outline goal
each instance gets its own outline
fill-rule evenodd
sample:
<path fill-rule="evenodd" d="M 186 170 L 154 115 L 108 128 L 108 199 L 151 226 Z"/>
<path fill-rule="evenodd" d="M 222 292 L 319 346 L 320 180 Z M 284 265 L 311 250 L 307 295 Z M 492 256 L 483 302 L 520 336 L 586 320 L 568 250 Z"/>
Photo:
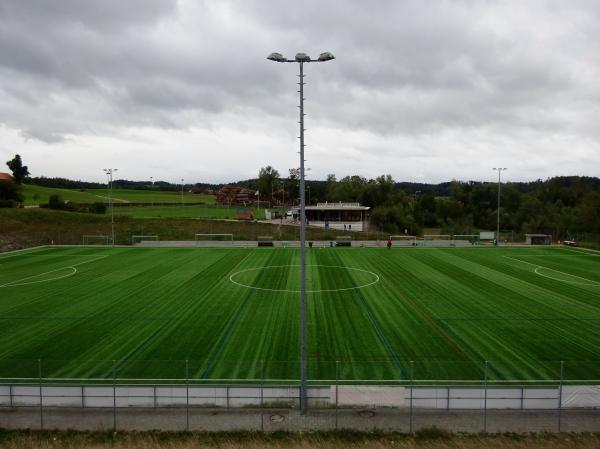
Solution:
<path fill-rule="evenodd" d="M 85 246 L 96 245 L 107 246 L 111 245 L 111 237 L 107 235 L 83 235 L 83 245 Z"/>
<path fill-rule="evenodd" d="M 393 243 L 393 244 L 397 244 L 399 246 L 416 246 L 417 237 L 415 236 L 403 235 L 390 235 L 389 238 Z"/>
<path fill-rule="evenodd" d="M 469 245 L 479 245 L 480 243 L 480 235 L 476 234 L 471 234 L 473 235 L 454 235 L 453 238 L 455 244 L 458 245 L 462 246 Z"/>
<path fill-rule="evenodd" d="M 425 234 L 423 237 L 423 246 L 449 246 L 453 244 L 453 241 L 450 235 L 438 234 Z"/>
<path fill-rule="evenodd" d="M 158 235 L 132 235 L 131 237 L 131 241 L 132 245 L 134 245 L 143 241 L 158 241 Z"/>
<path fill-rule="evenodd" d="M 350 236 L 337 236 L 335 246 L 338 247 L 350 247 L 352 243 L 352 237 Z"/>
<path fill-rule="evenodd" d="M 257 239 L 257 243 L 258 247 L 273 247 L 274 245 L 274 240 L 272 236 L 258 236 Z"/>

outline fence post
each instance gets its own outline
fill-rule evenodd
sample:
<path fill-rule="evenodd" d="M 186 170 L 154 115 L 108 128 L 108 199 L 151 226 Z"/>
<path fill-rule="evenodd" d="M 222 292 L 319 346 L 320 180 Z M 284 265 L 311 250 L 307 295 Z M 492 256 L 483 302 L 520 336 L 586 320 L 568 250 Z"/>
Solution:
<path fill-rule="evenodd" d="M 261 427 L 261 431 L 264 431 L 264 419 L 263 414 L 264 392 L 264 362 L 265 361 L 261 360 L 260 371 L 260 411 Z"/>
<path fill-rule="evenodd" d="M 38 366 L 39 388 L 39 395 L 40 417 L 40 429 L 42 429 L 42 431 L 44 427 L 43 406 L 43 401 L 42 380 L 42 360 L 38 358 Z"/>
<path fill-rule="evenodd" d="M 336 360 L 335 367 L 335 429 L 338 430 L 338 422 L 339 416 L 338 418 L 339 408 L 339 376 L 340 372 L 339 368 L 340 366 L 340 362 Z"/>
<path fill-rule="evenodd" d="M 488 371 L 488 362 L 487 359 L 484 363 L 484 395 L 483 416 L 483 433 L 487 433 L 487 393 Z"/>
<path fill-rule="evenodd" d="M 14 400 L 13 397 L 13 386 L 11 383 L 9 386 L 9 401 L 10 407 L 13 407 Z"/>
<path fill-rule="evenodd" d="M 558 409 L 558 432 L 561 432 L 562 418 L 562 395 L 563 391 L 564 371 L 564 361 L 560 361 L 560 382 L 559 386 Z"/>
<path fill-rule="evenodd" d="M 186 431 L 190 431 L 189 424 L 189 362 L 186 358 L 185 363 L 185 367 L 186 389 Z"/>
<path fill-rule="evenodd" d="M 117 429 L 116 414 L 116 360 L 113 360 L 113 364 L 112 368 L 113 374 L 113 430 L 115 433 Z"/>
<path fill-rule="evenodd" d="M 409 422 L 409 433 L 413 434 L 413 401 L 414 379 L 414 361 L 410 360 L 410 399 Z"/>

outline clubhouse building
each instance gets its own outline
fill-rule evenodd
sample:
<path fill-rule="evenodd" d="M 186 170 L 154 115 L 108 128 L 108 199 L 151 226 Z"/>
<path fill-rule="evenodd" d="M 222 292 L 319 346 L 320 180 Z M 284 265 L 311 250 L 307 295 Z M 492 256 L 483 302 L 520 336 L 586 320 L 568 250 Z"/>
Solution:
<path fill-rule="evenodd" d="M 368 214 L 370 207 L 362 206 L 358 203 L 332 203 L 326 202 L 324 203 L 319 203 L 315 206 L 305 206 L 306 218 L 309 226 L 315 226 L 339 230 L 358 231 L 363 231 L 367 230 L 369 221 Z M 295 211 L 299 217 L 299 207 Z"/>

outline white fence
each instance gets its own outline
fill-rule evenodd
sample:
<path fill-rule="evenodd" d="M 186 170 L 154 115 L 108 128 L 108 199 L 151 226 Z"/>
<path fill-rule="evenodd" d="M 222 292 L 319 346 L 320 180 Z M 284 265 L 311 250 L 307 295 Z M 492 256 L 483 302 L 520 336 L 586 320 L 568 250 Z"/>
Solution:
<path fill-rule="evenodd" d="M 0 388 L 0 407 L 75 407 L 88 408 L 171 407 L 211 407 L 236 408 L 266 406 L 287 408 L 296 406 L 299 393 L 297 386 L 215 385 L 211 386 L 181 385 L 90 385 L 44 384 L 2 384 Z M 453 386 L 446 387 L 329 385 L 310 387 L 308 393 L 311 406 L 317 408 L 381 408 L 388 407 L 412 409 L 463 410 L 553 410 L 573 408 L 600 408 L 600 386 L 556 386 L 490 387 L 486 388 Z"/>

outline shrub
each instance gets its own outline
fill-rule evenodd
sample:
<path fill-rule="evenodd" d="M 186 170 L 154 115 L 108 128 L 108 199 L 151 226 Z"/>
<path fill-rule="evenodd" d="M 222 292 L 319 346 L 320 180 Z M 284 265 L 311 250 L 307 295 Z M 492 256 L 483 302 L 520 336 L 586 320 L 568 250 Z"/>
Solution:
<path fill-rule="evenodd" d="M 19 206 L 19 202 L 16 201 L 11 199 L 7 200 L 3 199 L 0 199 L 0 208 L 16 208 Z"/>
<path fill-rule="evenodd" d="M 52 194 L 54 195 L 50 195 L 48 202 L 48 208 L 50 209 L 61 210 L 65 208 L 65 203 L 61 196 L 56 194 Z"/>
<path fill-rule="evenodd" d="M 101 202 L 96 202 L 89 205 L 89 212 L 91 213 L 104 214 L 106 213 L 107 207 L 105 203 Z"/>

